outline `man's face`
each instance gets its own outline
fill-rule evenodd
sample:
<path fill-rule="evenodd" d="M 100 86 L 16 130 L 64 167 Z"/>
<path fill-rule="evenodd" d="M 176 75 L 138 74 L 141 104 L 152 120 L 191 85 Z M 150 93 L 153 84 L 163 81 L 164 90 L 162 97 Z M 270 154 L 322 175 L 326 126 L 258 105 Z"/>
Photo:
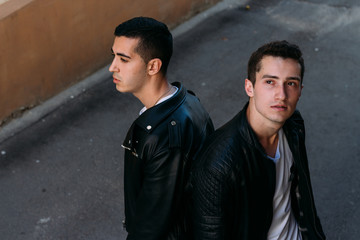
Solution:
<path fill-rule="evenodd" d="M 109 68 L 109 71 L 113 73 L 113 81 L 116 85 L 116 89 L 120 92 L 129 92 L 135 94 L 141 92 L 145 85 L 147 78 L 146 69 L 147 65 L 138 53 L 134 52 L 140 39 L 129 38 L 122 36 L 120 37 L 115 37 L 114 43 L 112 47 L 112 51 L 114 56 L 112 63 Z"/>
<path fill-rule="evenodd" d="M 264 124 L 268 126 L 271 124 L 281 125 L 292 115 L 296 108 L 297 103 L 301 94 L 302 87 L 301 82 L 301 66 L 297 61 L 289 58 L 284 59 L 280 57 L 265 56 L 261 61 L 261 67 L 260 71 L 256 73 L 256 79 L 254 87 L 250 80 L 246 79 L 245 84 L 245 88 L 247 93 L 250 98 L 250 104 L 249 102 L 250 111 L 253 117 L 252 119 L 262 125 Z"/>

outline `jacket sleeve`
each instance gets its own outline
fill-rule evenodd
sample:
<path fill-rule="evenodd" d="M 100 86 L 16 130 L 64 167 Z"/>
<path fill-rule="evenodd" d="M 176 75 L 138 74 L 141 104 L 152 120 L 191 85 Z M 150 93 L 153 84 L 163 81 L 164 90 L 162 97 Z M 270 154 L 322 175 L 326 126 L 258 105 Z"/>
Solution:
<path fill-rule="evenodd" d="M 135 227 L 128 234 L 127 240 L 155 240 L 164 239 L 169 230 L 169 226 L 171 226 L 172 215 L 176 209 L 177 202 L 176 201 L 181 193 L 182 179 L 182 158 L 183 158 L 179 149 L 178 148 L 165 150 L 158 154 L 145 163 L 143 184 L 136 203 L 136 212 L 134 222 Z"/>
<path fill-rule="evenodd" d="M 222 158 L 213 151 L 201 156 L 201 158 L 194 169 L 192 181 L 193 189 L 193 221 L 194 235 L 195 239 L 208 240 L 221 240 L 225 239 L 225 230 L 226 228 L 224 219 L 226 214 L 226 209 L 223 207 L 227 200 L 228 193 L 226 181 L 227 181 L 226 175 L 224 171 L 226 167 L 222 166 Z"/>

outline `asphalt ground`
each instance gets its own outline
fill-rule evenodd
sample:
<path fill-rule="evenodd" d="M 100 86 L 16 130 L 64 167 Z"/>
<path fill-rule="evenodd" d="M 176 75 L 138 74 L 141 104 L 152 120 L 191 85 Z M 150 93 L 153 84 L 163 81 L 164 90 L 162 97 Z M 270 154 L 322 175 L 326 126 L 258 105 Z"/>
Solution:
<path fill-rule="evenodd" d="M 307 147 L 314 194 L 318 212 L 328 239 L 338 239 L 355 240 L 360 239 L 360 173 L 360 84 L 358 78 L 358 64 L 360 60 L 360 2 L 353 0 L 330 0 L 236 1 L 224 1 L 174 30 L 174 53 L 168 73 L 169 82 L 180 81 L 188 88 L 195 92 L 213 119 L 215 127 L 219 127 L 231 118 L 240 110 L 247 100 L 243 87 L 246 76 L 246 64 L 251 53 L 261 45 L 269 41 L 286 39 L 299 45 L 303 51 L 306 67 L 303 92 L 298 107 L 306 122 Z M 121 223 L 124 216 L 123 183 L 123 151 L 120 146 L 129 127 L 141 108 L 140 102 L 131 95 L 117 92 L 110 75 L 104 68 L 88 79 L 39 106 L 0 130 L 0 240 L 71 239 L 101 240 L 124 239 L 126 235 Z"/>

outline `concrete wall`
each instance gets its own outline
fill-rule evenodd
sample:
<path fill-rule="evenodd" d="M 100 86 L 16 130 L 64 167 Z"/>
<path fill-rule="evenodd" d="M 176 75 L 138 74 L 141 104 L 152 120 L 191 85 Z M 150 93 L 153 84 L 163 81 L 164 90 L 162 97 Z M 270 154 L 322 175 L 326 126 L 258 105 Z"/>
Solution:
<path fill-rule="evenodd" d="M 107 0 L 103 1 L 95 0 L 10 0 L 0 4 L 0 126 L 19 115 L 24 111 L 37 105 L 79 81 L 107 64 L 111 61 L 110 49 L 112 45 L 114 28 L 123 21 L 135 16 L 146 16 L 153 17 L 168 24 L 170 28 L 175 26 L 196 13 L 206 9 L 220 0 Z"/>

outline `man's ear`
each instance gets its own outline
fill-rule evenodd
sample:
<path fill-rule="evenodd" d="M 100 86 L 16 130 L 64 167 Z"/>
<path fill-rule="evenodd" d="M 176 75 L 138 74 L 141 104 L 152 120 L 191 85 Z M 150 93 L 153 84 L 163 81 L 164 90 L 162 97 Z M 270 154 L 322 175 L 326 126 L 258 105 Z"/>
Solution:
<path fill-rule="evenodd" d="M 253 97 L 254 93 L 254 87 L 252 83 L 249 79 L 245 79 L 245 90 L 246 92 L 249 97 Z"/>
<path fill-rule="evenodd" d="M 147 72 L 149 75 L 153 75 L 157 74 L 160 70 L 162 65 L 162 61 L 158 58 L 153 58 L 155 59 L 150 60 L 147 65 Z"/>

